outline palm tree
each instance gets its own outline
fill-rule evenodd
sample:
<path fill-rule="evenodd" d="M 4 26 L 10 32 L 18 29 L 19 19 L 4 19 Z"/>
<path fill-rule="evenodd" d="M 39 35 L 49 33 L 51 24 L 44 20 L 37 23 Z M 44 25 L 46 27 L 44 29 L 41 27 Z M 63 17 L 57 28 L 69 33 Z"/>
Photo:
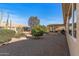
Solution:
<path fill-rule="evenodd" d="M 3 18 L 3 11 L 1 9 L 0 18 L 0 26 Z"/>
<path fill-rule="evenodd" d="M 12 20 L 10 20 L 10 30 L 12 26 Z"/>
<path fill-rule="evenodd" d="M 9 22 L 9 13 L 6 21 L 6 28 L 8 28 Z"/>

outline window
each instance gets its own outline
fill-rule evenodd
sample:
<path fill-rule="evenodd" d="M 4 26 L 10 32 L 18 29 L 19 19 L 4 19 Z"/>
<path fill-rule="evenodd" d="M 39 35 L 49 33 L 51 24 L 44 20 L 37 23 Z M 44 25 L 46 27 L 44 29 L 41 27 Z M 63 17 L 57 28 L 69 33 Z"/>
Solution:
<path fill-rule="evenodd" d="M 72 35 L 72 17 L 70 17 L 69 22 L 69 34 Z"/>
<path fill-rule="evenodd" d="M 74 9 L 74 16 L 73 14 L 74 18 L 73 27 L 73 35 L 76 39 L 76 20 L 77 22 L 76 15 L 76 9 Z M 76 6 L 75 5 L 75 7 L 76 7 Z"/>
<path fill-rule="evenodd" d="M 72 15 L 72 8 L 70 4 L 69 16 L 69 34 L 72 35 L 72 20 L 73 22 Z"/>
<path fill-rule="evenodd" d="M 72 8 L 70 11 L 71 15 L 70 13 L 69 17 L 70 15 L 69 20 L 69 34 L 74 37 L 76 38 L 76 19 L 77 21 L 76 16 L 76 4 L 74 4 L 73 3 Z M 74 6 L 75 6 L 75 7 L 74 8 Z"/>

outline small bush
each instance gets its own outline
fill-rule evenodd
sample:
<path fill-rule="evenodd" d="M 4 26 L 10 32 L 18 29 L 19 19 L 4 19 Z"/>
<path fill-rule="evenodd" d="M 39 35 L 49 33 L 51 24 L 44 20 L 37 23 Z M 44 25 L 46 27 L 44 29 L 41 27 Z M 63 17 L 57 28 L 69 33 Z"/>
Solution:
<path fill-rule="evenodd" d="M 40 25 L 33 27 L 32 30 L 32 35 L 37 38 L 41 36 L 44 36 L 42 35 L 46 32 L 44 27 L 42 26 L 38 26 Z"/>
<path fill-rule="evenodd" d="M 32 29 L 32 35 L 35 36 L 42 36 L 43 35 L 43 31 L 39 30 L 38 31 L 34 29 Z"/>
<path fill-rule="evenodd" d="M 15 31 L 7 29 L 1 29 L 0 32 L 0 43 L 3 43 L 11 40 L 12 36 L 13 38 L 15 34 Z"/>

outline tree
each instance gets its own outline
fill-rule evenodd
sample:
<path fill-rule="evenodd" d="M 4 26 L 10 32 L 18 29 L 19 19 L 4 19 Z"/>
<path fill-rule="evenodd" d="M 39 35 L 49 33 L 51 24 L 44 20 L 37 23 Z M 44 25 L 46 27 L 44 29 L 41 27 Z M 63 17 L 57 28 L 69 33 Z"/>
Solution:
<path fill-rule="evenodd" d="M 6 28 L 8 28 L 9 22 L 9 13 L 6 21 Z"/>
<path fill-rule="evenodd" d="M 12 26 L 12 20 L 10 20 L 10 30 Z"/>
<path fill-rule="evenodd" d="M 35 26 L 40 24 L 40 20 L 36 17 L 32 16 L 29 18 L 28 24 L 31 28 L 31 29 Z"/>
<path fill-rule="evenodd" d="M 0 26 L 3 19 L 3 11 L 1 9 L 0 18 Z"/>

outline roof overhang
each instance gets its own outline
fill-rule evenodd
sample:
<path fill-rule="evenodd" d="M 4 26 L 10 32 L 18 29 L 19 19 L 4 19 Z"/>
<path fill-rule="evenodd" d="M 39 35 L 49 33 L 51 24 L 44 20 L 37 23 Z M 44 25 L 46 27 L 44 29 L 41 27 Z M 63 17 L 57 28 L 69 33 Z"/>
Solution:
<path fill-rule="evenodd" d="M 64 23 L 65 25 L 68 17 L 69 19 L 72 14 L 72 10 L 71 12 L 72 8 L 72 3 L 62 3 L 62 7 L 63 15 Z M 73 4 L 74 8 L 75 10 L 76 8 L 76 3 Z"/>
<path fill-rule="evenodd" d="M 64 24 L 66 24 L 66 21 L 68 16 L 69 8 L 71 4 L 69 3 L 62 3 L 62 8 L 63 16 Z M 69 14 L 71 14 L 70 12 Z"/>

